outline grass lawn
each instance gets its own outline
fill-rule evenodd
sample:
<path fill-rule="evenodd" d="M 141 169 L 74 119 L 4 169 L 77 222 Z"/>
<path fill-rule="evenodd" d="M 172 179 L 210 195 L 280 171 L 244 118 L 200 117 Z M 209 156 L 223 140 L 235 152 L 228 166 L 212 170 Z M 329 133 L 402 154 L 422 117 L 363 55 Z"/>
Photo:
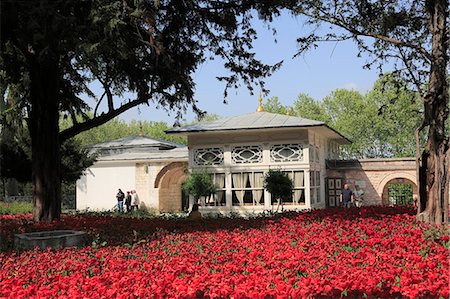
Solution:
<path fill-rule="evenodd" d="M 32 209 L 32 203 L 23 201 L 24 202 L 6 202 L 0 201 L 0 215 L 22 214 L 31 213 Z"/>
<path fill-rule="evenodd" d="M 61 222 L 33 224 L 30 215 L 0 215 L 3 250 L 0 254 L 0 298 L 217 298 L 279 298 L 354 297 L 402 297 L 449 298 L 449 231 L 415 222 L 414 211 L 409 207 L 364 207 L 360 209 L 328 209 L 302 213 L 290 212 L 270 218 L 261 217 L 252 219 L 230 218 L 208 219 L 198 222 L 176 219 L 116 217 L 112 215 L 63 215 Z M 14 252 L 11 246 L 14 233 L 64 228 L 87 231 L 92 238 L 92 245 L 81 249 L 72 249 Z"/>

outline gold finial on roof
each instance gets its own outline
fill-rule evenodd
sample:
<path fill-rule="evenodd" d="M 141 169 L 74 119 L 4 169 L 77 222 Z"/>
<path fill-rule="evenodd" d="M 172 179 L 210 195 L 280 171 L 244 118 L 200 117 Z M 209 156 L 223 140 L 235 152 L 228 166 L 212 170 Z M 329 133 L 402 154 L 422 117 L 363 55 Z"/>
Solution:
<path fill-rule="evenodd" d="M 144 135 L 144 133 L 142 123 L 143 122 L 139 121 L 139 126 L 140 132 L 139 134 L 142 138 Z"/>
<path fill-rule="evenodd" d="M 259 105 L 257 109 L 256 108 L 256 112 L 264 112 L 264 110 L 262 104 L 263 99 L 262 98 L 262 91 L 260 92 L 259 101 Z"/>

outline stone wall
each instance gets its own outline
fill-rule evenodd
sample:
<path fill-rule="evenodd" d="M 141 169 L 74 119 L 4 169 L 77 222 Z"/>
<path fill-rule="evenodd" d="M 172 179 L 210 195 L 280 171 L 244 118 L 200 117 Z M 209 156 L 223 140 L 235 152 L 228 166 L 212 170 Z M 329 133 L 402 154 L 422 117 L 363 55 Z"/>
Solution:
<path fill-rule="evenodd" d="M 150 198 L 149 187 L 151 183 L 150 178 L 149 171 L 149 167 L 147 163 L 136 163 L 136 192 L 139 199 L 140 205 L 141 208 L 145 208 L 148 204 Z"/>
<path fill-rule="evenodd" d="M 187 167 L 187 162 L 156 162 L 152 163 L 136 163 L 136 189 L 140 202 L 140 207 L 144 209 L 153 209 L 162 212 L 175 212 L 181 210 L 182 193 L 181 186 L 185 179 L 185 170 Z"/>

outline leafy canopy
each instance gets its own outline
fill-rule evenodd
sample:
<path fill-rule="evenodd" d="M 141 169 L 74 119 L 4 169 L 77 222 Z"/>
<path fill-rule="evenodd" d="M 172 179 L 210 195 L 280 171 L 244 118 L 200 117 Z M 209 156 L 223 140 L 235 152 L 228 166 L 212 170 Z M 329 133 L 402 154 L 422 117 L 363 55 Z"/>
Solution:
<path fill-rule="evenodd" d="M 216 187 L 213 182 L 212 176 L 205 171 L 200 171 L 198 172 L 194 172 L 190 174 L 183 185 L 183 191 L 190 195 L 194 197 L 196 204 L 198 201 L 202 196 L 209 196 L 216 192 Z"/>
<path fill-rule="evenodd" d="M 178 111 L 178 117 L 190 106 L 196 112 L 201 113 L 194 98 L 195 85 L 192 76 L 197 67 L 209 58 L 219 57 L 225 60 L 225 66 L 231 73 L 217 79 L 225 82 L 225 96 L 228 88 L 237 86 L 242 81 L 252 90 L 252 83 L 268 75 L 280 65 L 269 66 L 259 62 L 252 50 L 252 42 L 256 37 L 256 32 L 252 27 L 250 21 L 258 11 L 260 17 L 269 20 L 280 11 L 269 2 L 241 0 L 237 1 L 171 0 L 148 1 L 144 0 L 92 0 L 66 1 L 2 0 L 1 19 L 0 67 L 3 71 L 0 85 L 12 87 L 22 100 L 17 107 L 17 113 L 23 111 L 26 117 L 32 107 L 29 95 L 32 87 L 31 74 L 41 66 L 53 66 L 57 68 L 57 96 L 61 113 L 72 120 L 73 125 L 64 129 L 60 134 L 61 141 L 110 120 L 127 110 L 141 104 L 153 104 L 161 108 Z M 98 97 L 90 88 L 98 84 L 102 91 Z M 88 105 L 87 96 L 96 101 L 95 108 Z M 132 95 L 125 100 L 125 92 Z"/>
<path fill-rule="evenodd" d="M 264 181 L 263 185 L 266 190 L 271 193 L 272 197 L 277 200 L 282 200 L 279 202 L 288 201 L 292 198 L 293 183 L 291 179 L 289 178 L 288 174 L 280 170 L 269 169 L 269 171 L 265 174 Z"/>
<path fill-rule="evenodd" d="M 340 89 L 335 90 L 321 101 L 304 94 L 300 94 L 292 106 L 282 105 L 277 98 L 269 99 L 264 107 L 265 111 L 292 115 L 324 122 L 341 133 L 352 141 L 351 145 L 342 146 L 341 158 L 409 157 L 414 156 L 415 152 L 415 130 L 420 124 L 423 113 L 420 96 L 415 92 L 409 90 L 406 83 L 387 74 L 376 81 L 372 89 L 365 94 L 354 90 Z"/>
<path fill-rule="evenodd" d="M 21 182 L 31 182 L 32 177 L 31 142 L 27 132 L 19 131 L 12 133 L 10 128 L 3 126 L 2 133 L 0 139 L 0 176 L 3 178 L 14 178 Z M 88 149 L 84 148 L 81 142 L 73 137 L 63 142 L 61 146 L 61 180 L 66 183 L 74 183 L 82 174 L 84 170 L 92 165 L 96 159 L 96 155 L 89 153 Z"/>
<path fill-rule="evenodd" d="M 387 61 L 391 61 L 394 65 L 394 74 L 405 78 L 409 88 L 414 88 L 423 96 L 425 92 L 424 85 L 427 82 L 431 60 L 431 34 L 427 17 L 428 5 L 432 5 L 430 1 L 379 0 L 375 1 L 357 0 L 327 0 L 319 1 L 300 0 L 289 2 L 287 7 L 296 15 L 303 15 L 307 17 L 307 23 L 313 26 L 320 26 L 321 30 L 315 30 L 311 33 L 298 38 L 299 50 L 297 55 L 302 55 L 308 50 L 316 48 L 320 42 L 329 42 L 336 43 L 347 40 L 354 40 L 359 50 L 358 57 L 364 53 L 368 55 L 364 67 L 369 69 L 375 67 L 379 69 L 381 73 Z"/>

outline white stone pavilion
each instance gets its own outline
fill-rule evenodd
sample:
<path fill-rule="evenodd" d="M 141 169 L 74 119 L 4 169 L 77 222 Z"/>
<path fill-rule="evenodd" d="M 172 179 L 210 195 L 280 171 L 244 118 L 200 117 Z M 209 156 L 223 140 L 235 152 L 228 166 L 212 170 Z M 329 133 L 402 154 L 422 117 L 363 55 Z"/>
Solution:
<path fill-rule="evenodd" d="M 216 194 L 206 198 L 202 198 L 200 203 L 202 212 L 258 212 L 275 209 L 279 205 L 263 187 L 263 177 L 271 169 L 280 169 L 288 174 L 294 184 L 294 191 L 291 200 L 283 202 L 284 209 L 305 209 L 325 207 L 325 191 L 324 180 L 326 173 L 325 159 L 336 159 L 340 145 L 350 143 L 345 137 L 322 122 L 298 117 L 263 112 L 260 106 L 257 112 L 171 129 L 167 133 L 187 136 L 189 153 L 189 170 L 194 171 L 206 171 L 211 174 L 218 190 Z"/>

